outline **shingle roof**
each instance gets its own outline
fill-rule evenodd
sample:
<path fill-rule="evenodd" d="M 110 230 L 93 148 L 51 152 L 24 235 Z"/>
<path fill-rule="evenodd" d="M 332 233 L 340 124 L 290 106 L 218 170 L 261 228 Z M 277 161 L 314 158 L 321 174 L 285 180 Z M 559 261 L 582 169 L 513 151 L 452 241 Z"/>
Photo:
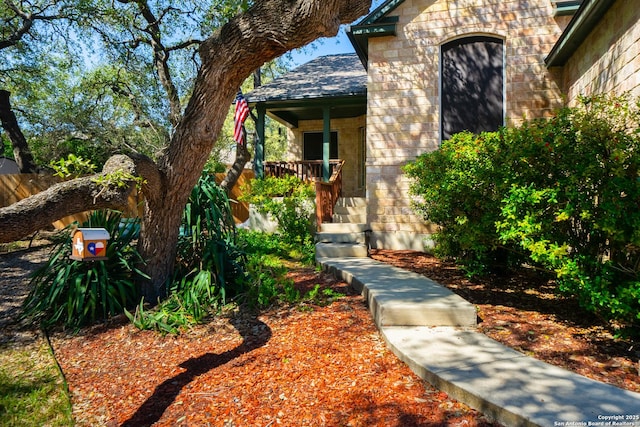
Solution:
<path fill-rule="evenodd" d="M 353 54 L 338 54 L 319 57 L 256 89 L 245 96 L 249 103 L 296 100 L 324 99 L 334 97 L 357 96 L 366 95 L 367 74 L 357 55 Z"/>

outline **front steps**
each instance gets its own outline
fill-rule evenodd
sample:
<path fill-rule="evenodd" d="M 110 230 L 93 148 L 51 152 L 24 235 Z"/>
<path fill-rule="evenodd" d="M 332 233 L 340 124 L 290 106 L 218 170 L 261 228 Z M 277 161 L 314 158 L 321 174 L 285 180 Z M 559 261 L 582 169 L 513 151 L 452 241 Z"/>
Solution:
<path fill-rule="evenodd" d="M 360 258 L 368 256 L 368 234 L 369 228 L 366 222 L 366 200 L 363 198 L 340 198 L 337 203 L 334 210 L 333 223 L 322 223 L 320 230 L 316 235 L 316 259 L 323 258 L 349 258 L 353 257 Z"/>

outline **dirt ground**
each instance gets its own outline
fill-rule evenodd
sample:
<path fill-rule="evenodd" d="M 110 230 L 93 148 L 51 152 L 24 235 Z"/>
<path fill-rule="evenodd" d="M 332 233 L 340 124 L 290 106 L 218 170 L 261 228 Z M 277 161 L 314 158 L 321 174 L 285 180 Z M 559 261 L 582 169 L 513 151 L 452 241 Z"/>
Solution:
<path fill-rule="evenodd" d="M 86 426 L 193 426 L 197 425 L 234 426 L 495 426 L 494 422 L 420 380 L 386 348 L 360 296 L 353 293 L 345 283 L 309 268 L 292 271 L 291 277 L 302 292 L 316 285 L 346 294 L 327 306 L 307 304 L 295 307 L 278 307 L 256 314 L 240 308 L 176 336 L 164 336 L 148 331 L 138 331 L 122 318 L 84 330 L 74 336 L 57 331 L 51 337 L 55 353 L 69 383 L 77 425 Z M 470 281 L 454 266 L 422 253 L 399 251 L 373 251 L 375 259 L 424 274 L 460 294 L 478 307 L 481 332 L 517 350 L 589 377 L 640 393 L 640 342 L 614 339 L 610 326 L 580 309 L 575 303 L 554 293 L 552 283 L 526 270 L 516 275 L 490 277 L 481 281 Z M 39 335 L 30 325 L 15 324 L 21 302 L 27 292 L 27 274 L 46 259 L 47 251 L 43 247 L 0 255 L 0 345 L 27 345 Z"/>

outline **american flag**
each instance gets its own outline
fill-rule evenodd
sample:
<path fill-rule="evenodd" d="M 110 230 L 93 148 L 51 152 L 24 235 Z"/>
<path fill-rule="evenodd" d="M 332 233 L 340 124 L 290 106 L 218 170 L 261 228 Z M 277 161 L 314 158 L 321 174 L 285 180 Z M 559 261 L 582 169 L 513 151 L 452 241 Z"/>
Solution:
<path fill-rule="evenodd" d="M 239 144 L 243 144 L 243 124 L 249 114 L 249 109 L 248 104 L 241 91 L 238 91 L 235 104 L 234 129 L 234 140 Z"/>

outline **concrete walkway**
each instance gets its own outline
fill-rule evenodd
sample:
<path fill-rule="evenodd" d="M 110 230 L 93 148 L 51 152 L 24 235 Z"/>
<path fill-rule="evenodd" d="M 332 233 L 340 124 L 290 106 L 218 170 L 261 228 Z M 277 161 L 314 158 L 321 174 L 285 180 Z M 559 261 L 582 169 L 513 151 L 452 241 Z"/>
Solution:
<path fill-rule="evenodd" d="M 348 282 L 364 295 L 374 320 L 392 351 L 419 376 L 460 401 L 508 426 L 566 427 L 571 426 L 627 426 L 640 427 L 640 394 L 595 381 L 526 356 L 499 343 L 476 331 L 476 316 L 475 307 L 443 287 L 423 276 L 367 258 L 320 258 L 316 261 L 326 270 Z"/>

